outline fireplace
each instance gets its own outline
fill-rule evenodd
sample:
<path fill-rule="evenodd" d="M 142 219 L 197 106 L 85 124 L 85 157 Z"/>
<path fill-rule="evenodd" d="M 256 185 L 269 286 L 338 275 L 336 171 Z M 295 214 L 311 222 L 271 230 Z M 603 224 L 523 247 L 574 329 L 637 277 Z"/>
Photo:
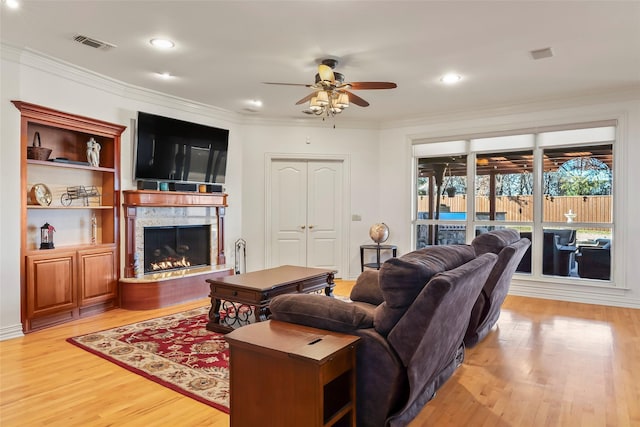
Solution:
<path fill-rule="evenodd" d="M 178 270 L 211 265 L 211 225 L 181 225 L 179 226 L 166 226 L 144 227 L 144 274 L 166 271 Z"/>
<path fill-rule="evenodd" d="M 206 280 L 233 274 L 233 269 L 226 266 L 224 235 L 224 218 L 228 195 L 221 193 L 204 193 L 143 190 L 125 190 L 123 204 L 125 215 L 125 261 L 124 276 L 119 279 L 120 303 L 122 308 L 136 310 L 154 309 L 182 302 L 199 299 L 207 296 L 210 290 Z M 159 257 L 170 258 L 158 271 L 150 271 L 148 261 Z"/>
<path fill-rule="evenodd" d="M 190 272 L 197 266 L 210 267 L 220 266 L 225 263 L 223 252 L 224 248 L 222 238 L 221 216 L 215 214 L 218 209 L 207 207 L 161 207 L 155 206 L 151 207 L 141 206 L 135 208 L 135 215 L 131 215 L 131 209 L 128 210 L 127 252 L 131 260 L 131 270 L 125 269 L 125 277 L 133 277 L 142 278 L 154 273 L 184 272 L 186 266 Z M 185 265 L 179 265 L 188 247 L 189 258 L 195 255 L 196 259 L 185 259 Z M 154 268 L 149 263 L 171 262 L 171 265 L 164 264 L 159 267 Z M 187 242 L 181 241 L 187 238 Z"/>

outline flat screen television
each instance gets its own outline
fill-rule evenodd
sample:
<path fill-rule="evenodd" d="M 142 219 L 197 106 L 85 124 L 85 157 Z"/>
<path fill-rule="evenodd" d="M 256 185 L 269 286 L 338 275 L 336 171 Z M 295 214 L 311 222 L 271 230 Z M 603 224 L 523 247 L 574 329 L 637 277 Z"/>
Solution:
<path fill-rule="evenodd" d="M 137 128 L 137 135 L 134 165 L 134 178 L 139 181 L 159 181 L 179 183 L 206 184 L 224 184 L 225 180 L 229 130 L 222 129 L 138 111 Z"/>

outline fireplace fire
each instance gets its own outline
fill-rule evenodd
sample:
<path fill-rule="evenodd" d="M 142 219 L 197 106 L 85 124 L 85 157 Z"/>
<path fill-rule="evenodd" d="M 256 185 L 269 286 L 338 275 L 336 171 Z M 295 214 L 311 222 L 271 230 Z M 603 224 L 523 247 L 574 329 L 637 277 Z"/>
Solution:
<path fill-rule="evenodd" d="M 173 270 L 177 270 L 211 265 L 211 258 L 210 225 L 188 225 L 184 226 L 172 226 L 144 227 L 144 274 Z"/>
<path fill-rule="evenodd" d="M 150 265 L 152 271 L 158 271 L 169 270 L 179 268 L 186 268 L 191 266 L 191 263 L 183 257 L 181 260 L 175 261 L 169 260 L 151 263 Z"/>

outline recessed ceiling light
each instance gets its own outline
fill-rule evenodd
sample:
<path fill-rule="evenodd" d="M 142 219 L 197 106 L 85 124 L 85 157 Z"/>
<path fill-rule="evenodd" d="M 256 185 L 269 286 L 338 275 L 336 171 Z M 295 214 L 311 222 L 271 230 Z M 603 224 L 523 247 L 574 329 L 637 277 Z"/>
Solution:
<path fill-rule="evenodd" d="M 248 102 L 251 106 L 258 107 L 262 107 L 263 103 L 262 101 L 257 99 L 252 99 L 254 100 L 249 100 Z"/>
<path fill-rule="evenodd" d="M 157 48 L 164 49 L 169 49 L 175 47 L 175 43 L 172 41 L 168 39 L 158 38 L 154 38 L 150 40 L 150 44 L 155 47 Z"/>
<path fill-rule="evenodd" d="M 168 80 L 173 78 L 175 77 L 168 72 L 164 72 L 162 73 L 156 73 L 156 75 L 160 78 L 165 79 L 163 80 Z"/>
<path fill-rule="evenodd" d="M 20 4 L 18 0 L 5 0 L 4 2 L 8 8 L 15 9 L 19 8 Z"/>
<path fill-rule="evenodd" d="M 455 73 L 448 73 L 441 77 L 440 81 L 446 84 L 454 84 L 460 81 L 462 78 L 461 76 Z"/>

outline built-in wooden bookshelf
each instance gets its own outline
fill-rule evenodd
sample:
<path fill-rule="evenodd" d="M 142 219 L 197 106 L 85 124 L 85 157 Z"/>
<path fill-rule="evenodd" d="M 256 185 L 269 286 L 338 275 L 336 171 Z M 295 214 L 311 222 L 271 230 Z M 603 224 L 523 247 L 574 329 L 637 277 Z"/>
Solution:
<path fill-rule="evenodd" d="M 101 312 L 118 306 L 120 186 L 120 137 L 127 127 L 20 101 L 12 101 L 21 114 L 21 186 L 22 190 L 21 217 L 21 306 L 23 329 L 26 333 L 84 316 Z M 54 237 L 61 236 L 59 244 L 54 241 L 54 248 L 40 249 L 40 229 L 45 223 L 57 228 Z M 38 183 L 50 188 L 51 198 L 50 204 L 40 204 L 31 196 L 31 189 Z M 100 146 L 99 164 L 95 166 L 88 162 L 87 143 L 92 137 Z M 47 158 L 34 158 L 28 155 L 28 146 L 33 146 L 39 141 L 39 145 L 52 150 Z"/>

